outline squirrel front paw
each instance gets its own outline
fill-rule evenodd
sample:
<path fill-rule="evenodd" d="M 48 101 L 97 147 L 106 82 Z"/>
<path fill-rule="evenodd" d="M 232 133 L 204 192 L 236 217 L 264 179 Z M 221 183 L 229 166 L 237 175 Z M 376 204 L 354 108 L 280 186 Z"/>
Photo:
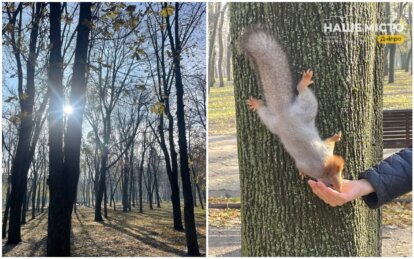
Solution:
<path fill-rule="evenodd" d="M 263 107 L 263 101 L 258 99 L 252 98 L 254 97 L 249 97 L 249 98 L 246 102 L 248 105 L 250 110 L 255 111 L 257 111 L 262 105 Z"/>
<path fill-rule="evenodd" d="M 302 78 L 300 82 L 299 83 L 297 88 L 299 92 L 305 90 L 309 85 L 315 83 L 310 79 L 312 79 L 313 73 L 313 71 L 309 69 L 307 71 L 303 72 Z"/>

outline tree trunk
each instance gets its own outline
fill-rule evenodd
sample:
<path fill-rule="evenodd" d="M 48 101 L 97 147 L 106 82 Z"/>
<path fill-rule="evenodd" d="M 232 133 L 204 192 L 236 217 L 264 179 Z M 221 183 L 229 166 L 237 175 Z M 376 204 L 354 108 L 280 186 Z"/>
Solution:
<path fill-rule="evenodd" d="M 143 213 L 143 194 L 142 187 L 143 173 L 144 155 L 142 155 L 140 163 L 139 172 L 139 184 L 138 188 L 139 196 L 139 212 L 142 213 Z"/>
<path fill-rule="evenodd" d="M 411 46 L 407 56 L 406 57 L 404 64 L 404 70 L 405 72 L 409 72 L 410 62 L 410 61 L 412 57 L 412 46 Z"/>
<path fill-rule="evenodd" d="M 107 203 L 107 185 L 105 182 L 104 193 L 104 217 L 107 218 L 108 218 L 108 214 Z"/>
<path fill-rule="evenodd" d="M 235 88 L 237 129 L 241 190 L 241 234 L 242 256 L 379 256 L 381 247 L 379 210 L 371 210 L 360 200 L 335 208 L 330 207 L 313 195 L 307 183 L 299 179 L 297 170 L 291 158 L 286 152 L 276 136 L 272 135 L 259 120 L 257 115 L 248 110 L 244 101 L 250 96 L 258 96 L 260 92 L 253 67 L 239 51 L 234 44 L 233 49 L 233 61 Z M 344 156 L 347 162 L 345 178 L 356 179 L 358 174 L 382 159 L 382 128 L 383 46 L 368 41 L 360 43 L 359 39 L 366 37 L 371 33 L 359 33 L 357 38 L 345 33 L 334 33 L 339 41 L 324 41 L 325 35 L 321 29 L 321 22 L 330 19 L 352 13 L 352 23 L 370 24 L 383 22 L 383 4 L 377 3 L 232 3 L 230 14 L 231 31 L 233 42 L 237 42 L 243 29 L 254 24 L 263 24 L 277 36 L 288 52 L 294 83 L 298 81 L 301 72 L 310 68 L 315 72 L 315 86 L 312 87 L 318 99 L 319 111 L 316 124 L 323 138 L 341 130 L 344 138 L 337 146 L 336 153 Z"/>
<path fill-rule="evenodd" d="M 108 155 L 109 150 L 108 149 L 108 145 L 103 145 L 102 152 L 101 165 L 99 173 L 99 181 L 97 186 L 97 190 L 95 206 L 95 221 L 100 222 L 104 221 L 103 220 L 101 212 L 101 208 L 102 202 L 104 198 L 104 193 L 106 182 L 106 170 Z M 106 118 L 104 122 L 104 143 L 109 143 L 111 127 L 110 124 L 110 117 L 107 112 Z"/>
<path fill-rule="evenodd" d="M 194 166 L 192 166 L 193 177 L 195 186 L 197 189 L 199 200 L 200 204 L 202 209 L 204 209 L 203 200 L 203 198 L 200 186 L 199 185 L 198 178 L 197 180 L 197 175 L 195 171 Z"/>
<path fill-rule="evenodd" d="M 75 111 L 67 118 L 67 129 L 65 133 L 64 160 L 62 153 L 62 143 L 51 142 L 57 139 L 62 141 L 63 131 L 59 129 L 55 133 L 51 124 L 49 130 L 56 138 L 50 139 L 50 158 L 59 159 L 56 163 L 60 162 L 59 169 L 64 169 L 60 171 L 50 171 L 50 196 L 48 226 L 47 247 L 47 256 L 70 256 L 71 244 L 70 240 L 71 222 L 71 215 L 77 196 L 77 188 L 80 172 L 80 153 L 82 133 L 82 123 L 85 104 L 86 82 L 86 61 L 89 42 L 89 38 L 91 15 L 91 3 L 80 3 L 79 20 L 77 30 L 77 34 L 70 101 Z M 51 3 L 51 12 L 50 16 L 51 24 L 51 44 L 57 43 L 55 60 L 51 58 L 50 67 L 52 77 L 53 66 L 62 66 L 54 62 L 60 59 L 60 24 L 61 12 L 60 3 Z M 50 107 L 53 114 L 62 109 L 61 99 L 54 100 L 50 98 L 54 105 Z M 54 149 L 60 153 L 58 157 L 52 157 L 53 154 L 52 145 L 59 145 L 59 149 Z M 61 74 L 56 82 L 61 85 Z M 61 136 L 55 136 L 58 132 Z M 61 68 L 58 73 L 62 73 Z"/>
<path fill-rule="evenodd" d="M 42 175 L 41 173 L 38 183 L 38 188 L 36 202 L 36 210 L 38 214 L 40 212 L 40 208 L 41 192 L 41 182 L 42 184 L 41 179 Z"/>
<path fill-rule="evenodd" d="M 395 60 L 396 50 L 396 46 L 395 44 L 391 44 L 389 47 L 389 66 L 388 79 L 388 83 L 394 83 L 395 79 Z"/>
<path fill-rule="evenodd" d="M 22 211 L 21 214 L 21 223 L 20 221 L 21 225 L 27 224 L 26 223 L 26 217 L 27 207 L 27 203 L 28 197 L 27 199 L 28 193 L 27 194 L 27 189 L 26 187 L 25 193 L 23 197 Z M 30 194 L 29 195 L 30 197 Z"/>
<path fill-rule="evenodd" d="M 220 17 L 221 18 L 220 21 L 218 31 L 218 61 L 217 65 L 219 81 L 219 87 L 224 87 L 223 72 L 223 55 L 224 51 L 223 42 L 223 30 L 224 18 L 226 10 L 228 5 L 226 4 L 221 12 Z"/>
<path fill-rule="evenodd" d="M 46 178 L 47 180 L 46 176 L 44 176 L 43 181 L 42 195 L 41 208 L 41 213 L 45 212 L 44 211 L 44 209 L 46 202 Z"/>
<path fill-rule="evenodd" d="M 32 219 L 35 219 L 36 215 L 36 198 L 37 190 L 38 178 L 38 174 L 37 170 L 34 170 L 33 173 L 33 179 L 32 184 L 33 192 L 31 201 L 32 203 Z"/>
<path fill-rule="evenodd" d="M 25 93 L 23 90 L 23 74 L 19 48 L 13 45 L 13 50 L 16 60 L 16 64 L 18 72 L 18 88 L 21 113 L 18 141 L 14 158 L 12 163 L 11 178 L 10 207 L 10 217 L 7 244 L 18 244 L 21 240 L 21 219 L 22 209 L 24 205 L 23 198 L 26 195 L 27 177 L 34 151 L 35 146 L 30 146 L 33 127 L 33 111 L 35 96 L 35 87 L 34 83 L 35 79 L 36 47 L 38 35 L 40 18 L 44 4 L 36 3 L 35 8 L 35 13 L 32 20 L 32 28 L 30 33 L 29 54 L 30 60 L 27 62 L 26 89 Z M 21 30 L 22 10 L 22 6 L 20 3 L 15 14 L 20 13 L 19 30 Z M 11 36 L 15 44 L 21 40 L 15 41 L 14 31 Z M 16 19 L 13 20 L 12 24 L 15 25 Z M 22 98 L 24 92 L 27 98 Z M 35 145 L 35 141 L 31 143 Z"/>
<path fill-rule="evenodd" d="M 388 74 L 387 72 L 388 78 L 388 83 L 394 83 L 395 60 L 396 49 L 396 45 L 395 44 L 392 44 L 388 45 L 388 55 L 389 53 L 388 60 Z M 386 22 L 387 24 L 391 24 L 391 3 L 385 3 L 385 16 Z M 387 26 L 387 31 L 388 35 L 391 35 L 392 33 L 390 26 Z"/>
<path fill-rule="evenodd" d="M 194 212 L 193 200 L 191 186 L 189 165 L 188 164 L 188 157 L 186 136 L 186 132 L 184 108 L 184 89 L 182 80 L 180 60 L 181 56 L 181 45 L 179 31 L 179 17 L 180 3 L 175 3 L 175 10 L 174 36 L 173 38 L 171 25 L 167 16 L 167 28 L 169 36 L 171 49 L 173 55 L 173 59 L 175 74 L 175 81 L 177 104 L 177 113 L 176 111 L 178 134 L 178 142 L 180 153 L 180 166 L 184 200 L 184 214 L 185 228 L 188 252 L 188 256 L 200 256 L 196 230 Z"/>
<path fill-rule="evenodd" d="M 122 174 L 123 178 L 122 187 L 122 198 L 123 212 L 127 212 L 128 210 L 128 193 L 129 181 L 129 177 L 128 158 L 127 160 L 128 155 L 126 153 L 125 157 Z"/>
<path fill-rule="evenodd" d="M 214 48 L 215 39 L 217 30 L 217 27 L 220 15 L 221 4 L 220 2 L 216 2 L 214 3 L 209 3 L 209 50 L 208 63 L 209 69 L 208 73 L 209 89 L 214 85 L 214 65 L 215 55 L 212 53 L 215 53 Z"/>
<path fill-rule="evenodd" d="M 157 171 L 154 171 L 154 183 L 156 195 L 157 203 L 157 208 L 161 208 L 160 201 L 159 189 L 158 182 Z"/>
<path fill-rule="evenodd" d="M 5 211 L 3 216 L 2 227 L 2 238 L 4 238 L 6 237 L 7 225 L 9 215 L 10 207 L 10 189 L 8 186 L 7 190 L 6 199 Z"/>
<path fill-rule="evenodd" d="M 134 181 L 134 172 L 133 168 L 134 166 L 133 162 L 134 154 L 134 141 L 131 146 L 131 154 L 129 160 L 129 169 L 130 175 L 129 177 L 130 181 L 129 186 L 128 205 L 128 210 L 131 211 L 131 206 L 133 202 Z M 135 208 L 135 204 L 133 204 L 134 206 Z"/>
<path fill-rule="evenodd" d="M 231 40 L 231 35 L 232 34 L 228 33 L 227 45 L 226 62 L 226 69 L 227 81 L 232 81 L 231 64 L 232 55 Z"/>

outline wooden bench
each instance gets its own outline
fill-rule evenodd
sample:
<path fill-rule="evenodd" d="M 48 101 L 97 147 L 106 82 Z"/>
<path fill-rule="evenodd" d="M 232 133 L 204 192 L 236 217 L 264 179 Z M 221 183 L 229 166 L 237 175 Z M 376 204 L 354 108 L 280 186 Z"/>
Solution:
<path fill-rule="evenodd" d="M 412 110 L 408 109 L 404 110 L 383 110 L 383 144 L 384 148 L 404 148 L 410 146 L 412 143 Z"/>

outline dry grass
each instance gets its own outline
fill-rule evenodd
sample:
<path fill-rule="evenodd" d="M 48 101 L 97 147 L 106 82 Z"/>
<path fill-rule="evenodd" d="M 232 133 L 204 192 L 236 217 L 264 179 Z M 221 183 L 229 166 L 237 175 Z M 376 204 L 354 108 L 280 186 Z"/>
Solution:
<path fill-rule="evenodd" d="M 108 210 L 109 217 L 102 223 L 98 223 L 94 221 L 94 209 L 85 207 L 78 208 L 77 212 L 73 213 L 72 222 L 72 256 L 163 256 L 167 257 L 172 256 L 186 256 L 186 244 L 185 233 L 173 230 L 172 210 L 171 205 L 167 203 L 163 203 L 161 208 L 156 208 L 152 210 L 147 209 L 141 214 L 136 211 L 125 213 L 121 211 Z M 45 256 L 46 252 L 47 218 L 47 213 L 43 213 L 23 226 L 22 233 L 23 242 L 15 247 L 3 246 L 3 256 Z M 198 241 L 201 253 L 205 254 L 205 243 L 206 237 L 205 228 L 206 224 L 205 217 L 205 211 L 198 208 L 196 210 L 196 220 L 198 236 Z"/>

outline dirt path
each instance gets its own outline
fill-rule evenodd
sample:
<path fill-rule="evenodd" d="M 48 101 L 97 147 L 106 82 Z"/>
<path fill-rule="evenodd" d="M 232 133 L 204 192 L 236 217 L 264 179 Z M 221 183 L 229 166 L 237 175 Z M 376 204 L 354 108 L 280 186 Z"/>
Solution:
<path fill-rule="evenodd" d="M 73 214 L 72 221 L 72 256 L 146 256 L 161 256 L 165 257 L 174 256 L 186 256 L 186 244 L 185 233 L 174 231 L 172 227 L 171 208 L 169 204 L 163 204 L 161 209 L 147 210 L 142 214 L 136 211 L 125 213 L 121 211 L 108 210 L 109 218 L 103 223 L 98 223 L 93 220 L 95 211 L 91 208 L 81 207 Z M 3 256 L 46 256 L 47 213 L 43 213 L 34 220 L 31 220 L 23 226 L 22 236 L 23 242 L 16 246 L 4 246 L 6 240 L 3 240 Z M 201 253 L 205 254 L 205 212 L 200 209 L 196 209 L 196 219 L 198 234 L 198 239 Z"/>
<path fill-rule="evenodd" d="M 241 256 L 240 239 L 240 225 L 225 229 L 214 227 L 209 227 L 209 255 L 217 257 L 237 257 Z M 382 231 L 382 257 L 412 257 L 412 247 L 411 242 L 412 228 L 400 228 L 392 226 L 383 226 Z"/>
<path fill-rule="evenodd" d="M 239 171 L 237 153 L 237 143 L 235 135 L 225 135 L 221 136 L 209 136 L 208 147 L 209 157 L 208 155 L 209 186 L 208 191 L 210 197 L 240 197 L 240 190 Z"/>

